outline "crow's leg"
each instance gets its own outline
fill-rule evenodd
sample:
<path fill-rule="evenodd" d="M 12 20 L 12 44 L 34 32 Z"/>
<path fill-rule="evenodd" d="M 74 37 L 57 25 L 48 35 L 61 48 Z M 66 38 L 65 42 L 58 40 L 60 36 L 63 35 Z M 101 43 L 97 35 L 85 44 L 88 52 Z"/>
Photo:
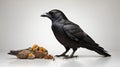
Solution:
<path fill-rule="evenodd" d="M 71 55 L 69 56 L 64 57 L 66 58 L 70 58 L 77 57 L 79 56 L 74 56 L 75 51 L 76 53 L 77 48 L 73 48 L 73 51 Z"/>
<path fill-rule="evenodd" d="M 66 54 L 69 50 L 71 48 L 65 47 L 66 51 L 59 55 L 56 55 L 56 57 L 67 56 Z"/>

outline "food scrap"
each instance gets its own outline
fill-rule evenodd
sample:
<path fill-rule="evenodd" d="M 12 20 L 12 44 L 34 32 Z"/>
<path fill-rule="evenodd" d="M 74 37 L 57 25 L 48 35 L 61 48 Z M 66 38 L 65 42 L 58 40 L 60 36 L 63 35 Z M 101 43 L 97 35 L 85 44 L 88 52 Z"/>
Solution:
<path fill-rule="evenodd" d="M 43 47 L 39 46 L 36 44 L 33 45 L 33 46 L 26 49 L 18 50 L 11 50 L 8 54 L 17 56 L 17 58 L 22 59 L 33 59 L 37 58 L 42 59 L 51 59 L 55 60 L 53 56 L 49 54 L 48 55 L 48 50 Z"/>

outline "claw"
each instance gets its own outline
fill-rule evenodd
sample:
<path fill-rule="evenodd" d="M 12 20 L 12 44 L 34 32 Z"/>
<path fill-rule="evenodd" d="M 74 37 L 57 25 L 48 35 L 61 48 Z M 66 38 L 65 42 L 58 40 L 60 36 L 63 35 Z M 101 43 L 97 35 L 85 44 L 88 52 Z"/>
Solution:
<path fill-rule="evenodd" d="M 68 57 L 68 55 L 54 55 L 57 57 Z"/>
<path fill-rule="evenodd" d="M 64 58 L 66 59 L 73 58 L 77 58 L 79 56 L 65 56 Z"/>

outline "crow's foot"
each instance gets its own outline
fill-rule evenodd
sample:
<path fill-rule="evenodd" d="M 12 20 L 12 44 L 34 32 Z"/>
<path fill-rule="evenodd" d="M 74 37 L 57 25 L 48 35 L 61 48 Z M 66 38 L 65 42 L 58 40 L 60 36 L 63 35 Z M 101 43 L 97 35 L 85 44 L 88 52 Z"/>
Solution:
<path fill-rule="evenodd" d="M 65 56 L 64 58 L 66 59 L 73 58 L 77 58 L 79 56 Z"/>
<path fill-rule="evenodd" d="M 68 55 L 54 55 L 57 57 L 68 57 Z"/>

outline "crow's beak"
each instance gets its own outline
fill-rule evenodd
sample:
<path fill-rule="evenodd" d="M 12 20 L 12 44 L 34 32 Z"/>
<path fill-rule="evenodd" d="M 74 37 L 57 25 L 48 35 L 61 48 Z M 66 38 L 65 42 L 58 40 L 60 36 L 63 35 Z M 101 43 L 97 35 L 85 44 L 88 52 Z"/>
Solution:
<path fill-rule="evenodd" d="M 41 17 L 49 17 L 48 13 L 44 13 L 46 14 L 42 14 Z"/>

